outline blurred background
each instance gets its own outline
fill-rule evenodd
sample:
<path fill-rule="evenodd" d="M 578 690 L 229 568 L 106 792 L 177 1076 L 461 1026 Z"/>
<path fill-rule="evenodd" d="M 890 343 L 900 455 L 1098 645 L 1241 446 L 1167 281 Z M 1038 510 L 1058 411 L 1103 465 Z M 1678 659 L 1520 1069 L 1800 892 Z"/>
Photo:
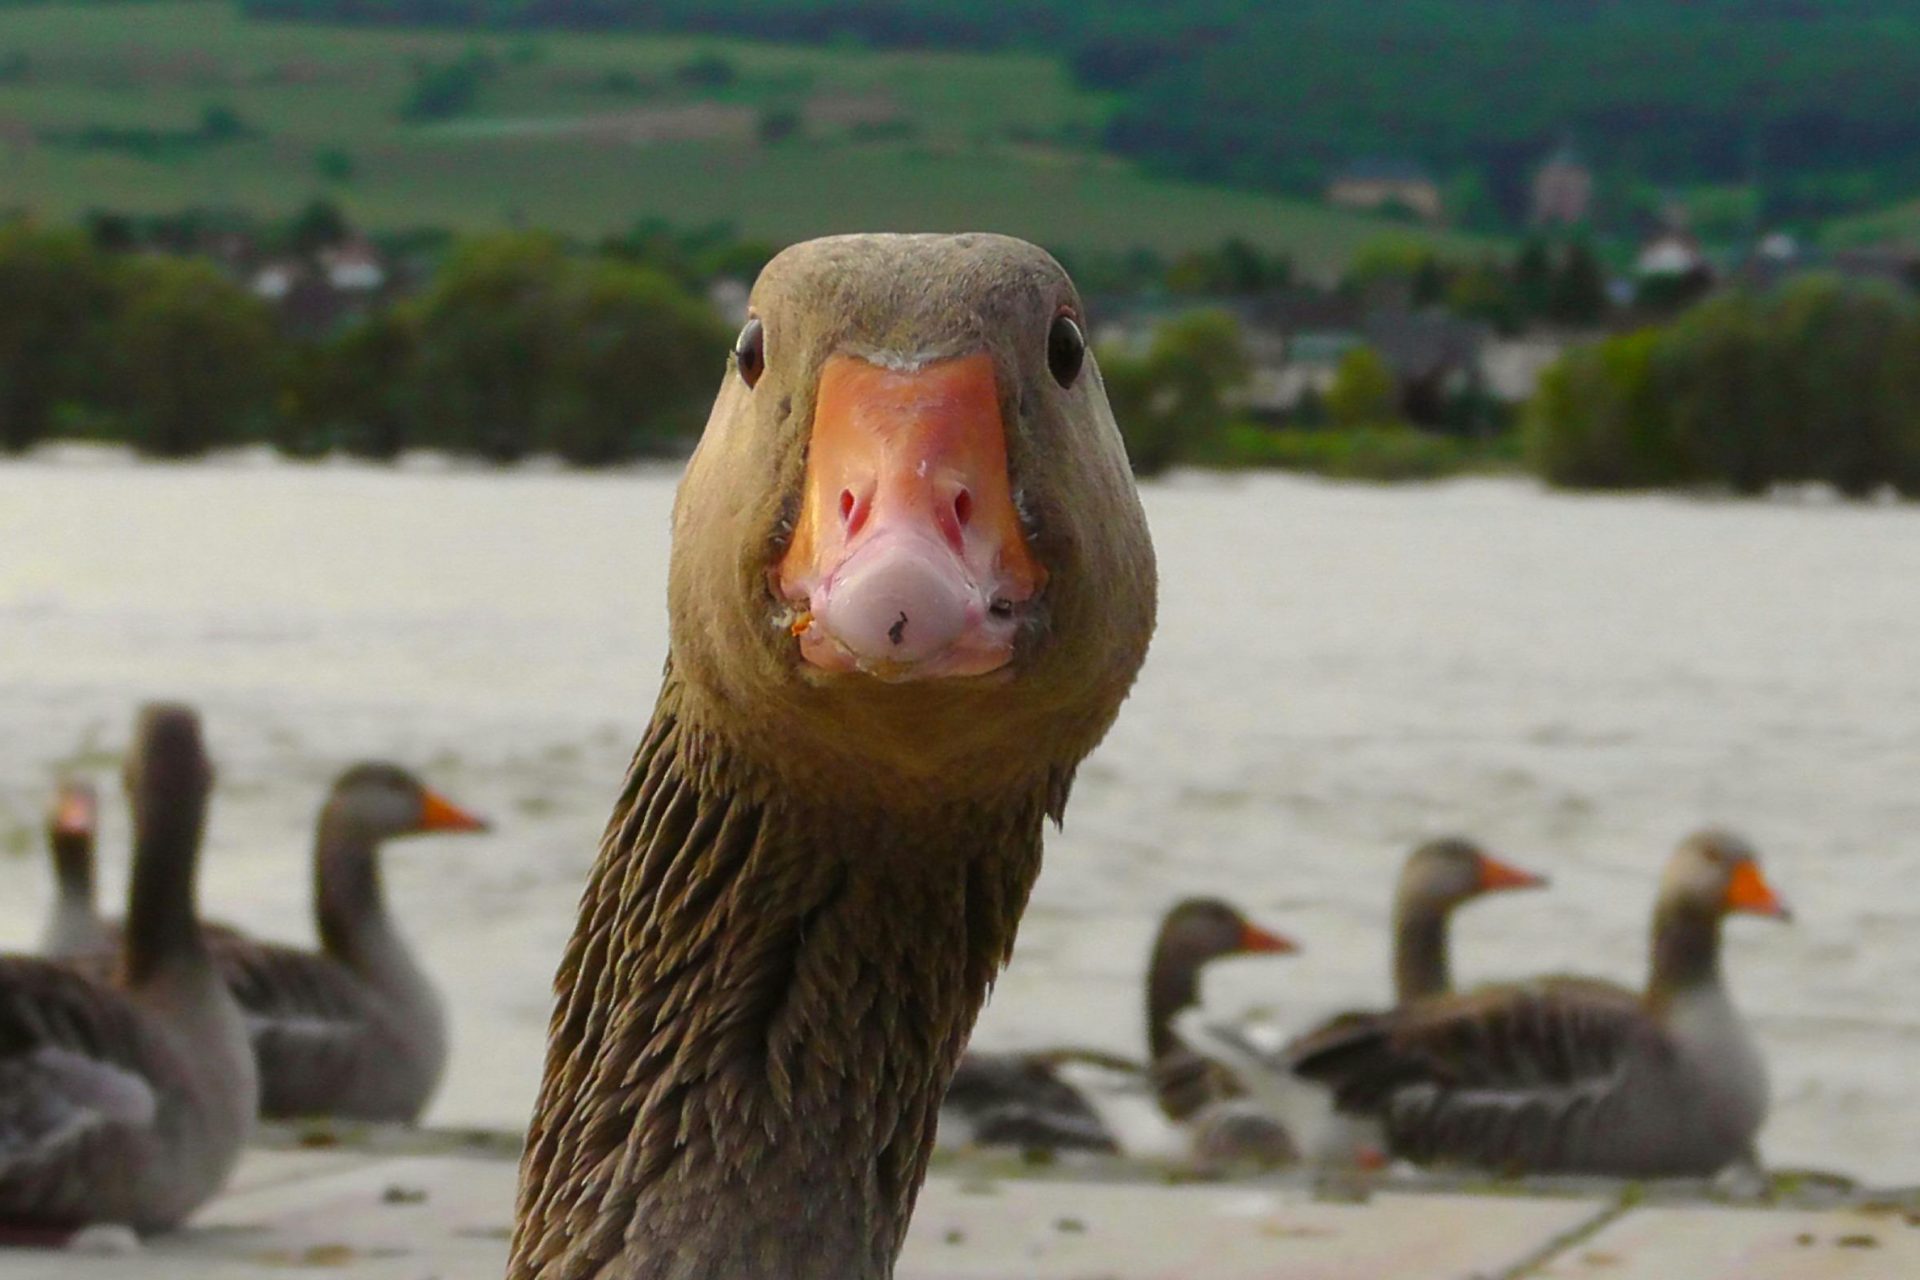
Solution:
<path fill-rule="evenodd" d="M 737 0 L 183 0 L 0 4 L 0 875 L 0 946 L 29 948 L 51 893 L 40 830 L 54 777 L 79 772 L 110 790 L 137 700 L 196 700 L 221 769 L 204 893 L 211 912 L 271 936 L 307 940 L 312 816 L 330 779 L 356 758 L 391 757 L 497 824 L 489 838 L 403 845 L 386 860 L 392 901 L 452 1005 L 455 1057 L 432 1120 L 517 1129 L 532 1103 L 555 967 L 580 887 L 663 663 L 667 508 L 760 264 L 790 241 L 845 230 L 998 230 L 1040 241 L 1073 270 L 1161 549 L 1162 627 L 1139 690 L 1081 784 L 978 1042 L 998 1048 L 1064 1040 L 1140 1052 L 1140 967 L 1159 912 L 1185 893 L 1222 892 L 1306 946 L 1294 963 L 1217 965 L 1208 997 L 1297 1028 L 1318 1011 L 1384 1000 L 1390 879 L 1416 839 L 1459 829 L 1556 880 L 1554 891 L 1477 906 L 1455 935 L 1464 980 L 1569 969 L 1638 982 L 1655 877 L 1677 838 L 1708 820 L 1748 833 L 1801 920 L 1730 927 L 1728 969 L 1775 1073 L 1766 1156 L 1886 1181 L 1919 1179 L 1920 791 L 1920 375 L 1920 2 L 1303 0 L 917 0 L 888 4 Z M 119 899 L 127 819 L 116 802 L 103 816 L 108 901 Z"/>

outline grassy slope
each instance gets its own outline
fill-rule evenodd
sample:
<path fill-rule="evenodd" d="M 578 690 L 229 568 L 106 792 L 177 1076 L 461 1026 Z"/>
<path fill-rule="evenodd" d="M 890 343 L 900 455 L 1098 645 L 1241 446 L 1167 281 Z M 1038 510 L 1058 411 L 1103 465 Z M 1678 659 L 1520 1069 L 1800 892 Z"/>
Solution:
<path fill-rule="evenodd" d="M 1428 234 L 1299 202 L 1155 180 L 1074 144 L 1097 129 L 1109 103 L 1074 87 L 1056 62 L 1020 55 L 873 54 L 676 38 L 547 35 L 526 39 L 247 23 L 219 2 L 116 6 L 53 5 L 0 11 L 0 61 L 18 51 L 32 60 L 29 80 L 0 85 L 0 203 L 61 219 L 94 207 L 159 211 L 195 204 L 232 204 L 281 213 L 325 192 L 371 227 L 441 224 L 476 230 L 520 221 L 586 235 L 614 232 L 649 214 L 688 224 L 725 218 L 747 234 L 779 240 L 854 228 L 998 228 L 1066 249 L 1186 248 L 1236 234 L 1290 252 L 1309 270 L 1337 266 L 1355 247 L 1383 234 Z M 812 124 L 802 141 L 761 147 L 739 111 L 710 139 L 641 143 L 577 127 L 584 121 L 688 105 L 670 70 L 696 53 L 719 51 L 740 70 L 739 82 L 703 100 L 747 109 L 851 100 L 911 126 L 910 139 L 860 142 L 839 124 Z M 17 141 L 97 125 L 191 129 L 209 103 L 230 104 L 264 136 L 163 161 Z M 484 90 L 474 115 L 448 125 L 405 125 L 398 118 L 415 59 L 452 60 L 479 46 L 495 53 L 504 69 Z M 345 150 L 357 166 L 351 182 L 331 185 L 318 176 L 313 156 L 324 147 Z M 636 98 L 594 87 L 607 72 L 628 72 L 649 89 Z M 1444 234 L 1435 243 L 1465 252 L 1482 243 Z"/>

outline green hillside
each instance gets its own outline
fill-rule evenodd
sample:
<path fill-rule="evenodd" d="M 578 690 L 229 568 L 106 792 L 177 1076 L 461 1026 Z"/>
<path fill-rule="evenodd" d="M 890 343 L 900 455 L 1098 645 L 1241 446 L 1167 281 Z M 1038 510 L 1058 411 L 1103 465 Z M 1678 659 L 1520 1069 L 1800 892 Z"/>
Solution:
<path fill-rule="evenodd" d="M 836 230 L 996 228 L 1070 251 L 1179 250 L 1237 236 L 1290 254 L 1306 270 L 1334 269 L 1359 246 L 1389 233 L 1467 252 L 1483 242 L 1329 210 L 1304 202 L 1160 179 L 1096 149 L 1115 100 L 1076 87 L 1062 63 L 1034 55 L 835 50 L 690 37 L 540 33 L 484 34 L 256 21 L 206 0 L 196 3 L 0 7 L 0 205 L 59 220 L 98 208 L 151 213 L 207 204 L 280 215 L 325 194 L 373 230 L 434 225 L 469 231 L 523 224 L 597 237 L 655 216 L 688 226 L 723 219 L 748 236 L 783 241 Z"/>

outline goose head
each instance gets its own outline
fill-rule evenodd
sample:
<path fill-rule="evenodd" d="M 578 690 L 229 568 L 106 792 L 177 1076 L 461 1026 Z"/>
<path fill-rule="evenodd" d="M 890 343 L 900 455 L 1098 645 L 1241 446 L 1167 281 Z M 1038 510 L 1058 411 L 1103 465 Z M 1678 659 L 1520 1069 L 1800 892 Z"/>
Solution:
<path fill-rule="evenodd" d="M 1474 841 L 1461 837 L 1444 837 L 1424 842 L 1407 857 L 1399 880 L 1397 899 L 1404 905 L 1416 904 L 1430 911 L 1446 913 L 1484 894 L 1546 886 L 1548 879 L 1494 857 Z"/>
<path fill-rule="evenodd" d="M 378 762 L 363 762 L 344 771 L 333 784 L 323 809 L 323 822 L 347 829 L 372 842 L 419 834 L 485 832 L 489 823 L 459 807 L 424 784 L 414 774 L 396 765 Z"/>
<path fill-rule="evenodd" d="M 834 237 L 797 246 L 773 259 L 755 286 L 724 384 L 678 495 L 669 594 L 673 664 L 734 754 L 782 780 L 832 776 L 834 784 L 897 804 L 995 795 L 1051 772 L 1059 785 L 1106 730 L 1144 657 L 1154 613 L 1154 557 L 1121 442 L 1084 334 L 1083 306 L 1066 273 L 1042 250 L 998 235 Z"/>

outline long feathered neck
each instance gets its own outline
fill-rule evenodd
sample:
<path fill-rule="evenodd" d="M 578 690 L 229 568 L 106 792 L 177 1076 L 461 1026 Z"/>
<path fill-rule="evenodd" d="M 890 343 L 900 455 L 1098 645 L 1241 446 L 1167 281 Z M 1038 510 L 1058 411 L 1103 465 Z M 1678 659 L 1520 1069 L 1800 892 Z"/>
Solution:
<path fill-rule="evenodd" d="M 525 1157 L 511 1277 L 619 1280 L 882 1280 L 890 1274 L 929 1155 L 939 1102 L 991 980 L 1010 953 L 1015 926 L 1038 868 L 1045 786 L 1001 805 L 908 814 L 848 810 L 831 795 L 795 795 L 774 782 L 749 780 L 716 737 L 693 726 L 688 695 L 670 675 L 602 847 L 561 972 L 543 1091 Z"/>
<path fill-rule="evenodd" d="M 205 962 L 206 954 L 195 910 L 197 865 L 207 798 L 203 789 L 163 790 L 156 786 L 143 795 L 138 806 L 127 921 L 123 940 L 122 967 L 128 984 L 136 987 L 171 969 Z"/>
<path fill-rule="evenodd" d="M 65 903 L 84 908 L 89 914 L 94 910 L 96 899 L 95 858 L 95 838 L 90 832 L 56 830 L 49 834 L 49 843 L 55 868 L 59 897 Z"/>
<path fill-rule="evenodd" d="M 1452 989 L 1449 945 L 1450 908 L 1427 893 L 1403 890 L 1396 899 L 1394 917 L 1393 965 L 1396 1000 L 1403 1004 L 1447 993 Z"/>
<path fill-rule="evenodd" d="M 389 934 L 378 854 L 379 839 L 363 822 L 356 819 L 349 806 L 336 795 L 323 809 L 317 823 L 313 863 L 315 916 L 318 934 L 325 952 L 351 965 L 368 943 L 370 934 Z"/>
<path fill-rule="evenodd" d="M 1147 978 L 1147 1037 L 1151 1060 L 1159 1061 L 1186 1048 L 1173 1028 L 1174 1020 L 1182 1012 L 1198 1003 L 1202 957 L 1163 931 L 1150 955 Z"/>
<path fill-rule="evenodd" d="M 1649 998 L 1656 1008 L 1663 1008 L 1674 996 L 1720 983 L 1721 915 L 1684 898 L 1676 897 L 1660 901 L 1655 910 L 1651 944 L 1651 968 L 1648 989 Z"/>

